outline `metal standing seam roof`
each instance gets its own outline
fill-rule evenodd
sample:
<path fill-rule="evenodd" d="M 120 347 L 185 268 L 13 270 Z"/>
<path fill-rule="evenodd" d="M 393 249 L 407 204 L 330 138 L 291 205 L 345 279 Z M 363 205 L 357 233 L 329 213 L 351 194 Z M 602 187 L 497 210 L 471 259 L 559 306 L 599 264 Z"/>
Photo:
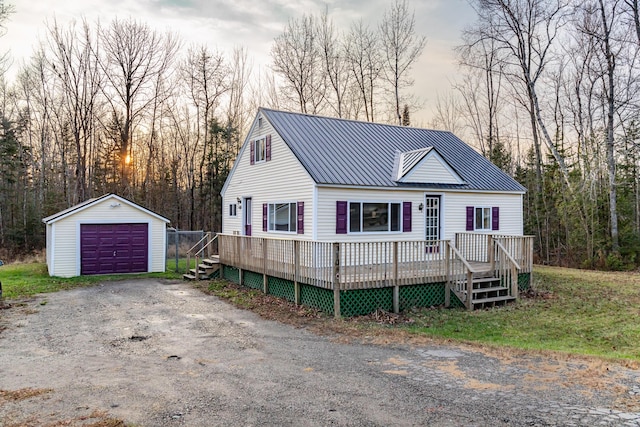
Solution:
<path fill-rule="evenodd" d="M 398 126 L 286 112 L 262 108 L 260 111 L 286 143 L 317 184 L 410 188 L 459 189 L 493 191 L 526 192 L 524 187 L 472 148 L 450 132 Z M 406 152 L 433 147 L 466 183 L 450 184 L 427 183 L 421 184 L 396 182 L 393 178 L 394 161 L 397 151 Z"/>

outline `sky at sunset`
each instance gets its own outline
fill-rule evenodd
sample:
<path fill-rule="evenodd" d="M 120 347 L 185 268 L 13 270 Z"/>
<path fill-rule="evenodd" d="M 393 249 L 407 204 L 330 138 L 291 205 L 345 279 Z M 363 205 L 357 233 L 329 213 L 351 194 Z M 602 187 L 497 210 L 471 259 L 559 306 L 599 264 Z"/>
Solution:
<path fill-rule="evenodd" d="M 338 28 L 348 28 L 350 23 L 361 18 L 375 26 L 390 4 L 390 0 L 187 0 L 7 0 L 14 5 L 16 13 L 11 16 L 6 35 L 0 39 L 0 53 L 9 50 L 14 62 L 9 72 L 9 78 L 16 73 L 21 64 L 30 56 L 38 42 L 44 35 L 46 24 L 55 18 L 60 24 L 83 19 L 107 23 L 116 16 L 123 18 L 134 17 L 161 31 L 169 30 L 180 34 L 185 50 L 189 45 L 205 43 L 213 49 L 229 52 L 237 45 L 246 46 L 253 60 L 255 69 L 270 66 L 269 51 L 274 38 L 282 32 L 287 20 L 300 17 L 305 13 L 319 14 L 328 6 L 330 16 Z M 427 125 L 437 94 L 446 92 L 458 71 L 452 48 L 460 43 L 461 30 L 474 21 L 474 13 L 466 0 L 409 0 L 410 7 L 414 9 L 418 31 L 427 37 L 427 44 L 422 56 L 413 69 L 415 94 L 424 101 L 424 109 L 414 114 L 413 125 Z"/>

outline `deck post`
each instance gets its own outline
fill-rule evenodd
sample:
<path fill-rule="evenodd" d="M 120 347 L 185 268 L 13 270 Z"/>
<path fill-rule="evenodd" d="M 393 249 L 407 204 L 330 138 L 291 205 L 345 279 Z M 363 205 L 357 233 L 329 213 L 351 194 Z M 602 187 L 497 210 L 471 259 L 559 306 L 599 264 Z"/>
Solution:
<path fill-rule="evenodd" d="M 487 253 L 488 261 L 490 265 L 491 271 L 495 271 L 495 250 L 493 246 L 493 235 L 488 233 L 487 238 Z"/>
<path fill-rule="evenodd" d="M 518 272 L 514 264 L 511 267 L 511 290 L 512 296 L 514 296 L 517 300 L 519 291 L 518 286 Z"/>
<path fill-rule="evenodd" d="M 294 240 L 294 301 L 296 305 L 300 305 L 300 286 L 299 282 L 300 260 L 300 240 Z"/>
<path fill-rule="evenodd" d="M 340 297 L 340 243 L 333 243 L 333 252 L 332 250 L 333 258 L 333 271 L 332 282 L 334 293 L 334 314 L 335 318 L 341 318 Z"/>
<path fill-rule="evenodd" d="M 468 310 L 472 310 L 473 308 L 473 274 L 472 272 L 468 270 L 467 273 L 467 280 L 466 287 L 467 291 L 466 306 Z"/>
<path fill-rule="evenodd" d="M 451 280 L 450 267 L 450 262 L 451 252 L 450 243 L 451 242 L 447 241 L 444 246 L 445 246 L 445 278 L 446 282 L 445 283 L 445 308 L 451 307 L 450 306 Z M 457 234 L 456 237 L 457 239 Z"/>
<path fill-rule="evenodd" d="M 399 288 L 398 265 L 398 260 L 399 256 L 398 251 L 398 242 L 394 241 L 392 246 L 393 250 L 393 282 L 394 286 L 393 291 L 393 307 L 394 313 L 398 314 L 400 310 L 399 295 Z"/>
<path fill-rule="evenodd" d="M 207 236 L 206 243 L 206 257 L 207 259 L 211 259 L 211 243 L 212 239 L 211 236 L 211 232 L 206 232 L 206 238 Z"/>
<path fill-rule="evenodd" d="M 263 261 L 262 265 L 263 273 L 263 291 L 265 295 L 268 294 L 268 287 L 267 264 L 267 254 L 268 256 L 267 247 L 267 240 L 266 238 L 262 238 L 262 246 L 263 252 L 262 250 Z"/>

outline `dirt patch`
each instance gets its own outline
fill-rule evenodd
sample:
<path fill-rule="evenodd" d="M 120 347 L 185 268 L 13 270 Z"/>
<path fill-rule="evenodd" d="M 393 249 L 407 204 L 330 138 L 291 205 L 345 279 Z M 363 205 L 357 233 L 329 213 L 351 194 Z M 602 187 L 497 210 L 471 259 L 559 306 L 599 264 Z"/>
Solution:
<path fill-rule="evenodd" d="M 25 389 L 13 390 L 0 390 L 0 403 L 2 400 L 9 401 L 17 401 L 31 398 L 37 396 L 52 392 L 52 389 L 43 389 L 23 388 Z"/>

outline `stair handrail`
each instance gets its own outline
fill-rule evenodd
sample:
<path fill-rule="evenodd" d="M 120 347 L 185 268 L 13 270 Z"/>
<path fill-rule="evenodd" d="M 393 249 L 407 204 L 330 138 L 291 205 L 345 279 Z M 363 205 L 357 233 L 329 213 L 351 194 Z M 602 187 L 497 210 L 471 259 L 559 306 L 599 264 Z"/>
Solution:
<path fill-rule="evenodd" d="M 520 265 L 515 259 L 498 240 L 494 239 L 493 243 L 495 254 L 495 259 L 498 260 L 494 273 L 500 280 L 501 283 L 508 284 L 510 289 L 510 295 L 517 298 L 518 296 L 518 273 L 521 269 Z"/>
<path fill-rule="evenodd" d="M 515 266 L 517 270 L 521 270 L 521 268 L 519 264 L 511 254 L 507 250 L 502 243 L 497 240 L 494 239 L 494 244 L 497 250 L 499 248 L 506 256 L 511 263 Z"/>
<path fill-rule="evenodd" d="M 206 249 L 218 238 L 218 233 L 213 233 L 215 234 L 213 238 L 211 238 L 211 232 L 207 232 L 203 238 L 202 238 L 187 251 L 187 272 L 190 268 L 190 261 L 191 255 L 193 250 L 199 246 L 206 239 L 210 239 L 206 244 L 201 247 L 198 251 L 194 253 L 195 259 L 195 279 L 199 281 L 199 267 L 198 269 L 200 254 Z"/>
<path fill-rule="evenodd" d="M 478 271 L 473 268 L 462 254 L 451 241 L 447 241 L 447 245 L 452 251 L 454 256 L 453 258 L 457 257 L 462 263 L 465 268 L 466 281 L 465 286 L 467 294 L 466 300 L 464 302 L 466 308 L 470 310 L 473 308 L 472 304 L 473 274 Z M 453 273 L 454 267 L 450 261 L 449 264 L 447 274 L 447 279 L 448 283 L 452 283 L 452 277 L 458 275 Z M 447 293 L 450 292 L 450 288 L 448 287 Z M 449 294 L 445 296 L 449 299 Z"/>

